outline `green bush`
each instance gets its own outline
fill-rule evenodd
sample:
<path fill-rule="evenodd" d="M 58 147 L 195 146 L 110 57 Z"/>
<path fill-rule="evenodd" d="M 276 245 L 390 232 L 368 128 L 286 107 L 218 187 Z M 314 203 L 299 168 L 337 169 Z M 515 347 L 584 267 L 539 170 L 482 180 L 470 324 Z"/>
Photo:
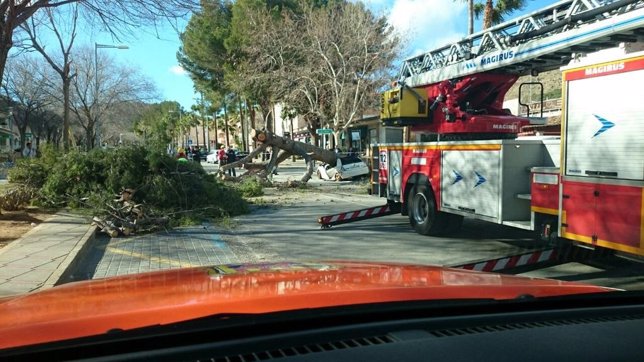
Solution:
<path fill-rule="evenodd" d="M 261 183 L 256 179 L 248 178 L 241 183 L 238 187 L 238 189 L 244 197 L 255 197 L 264 195 L 263 189 Z"/>
<path fill-rule="evenodd" d="M 26 160 L 15 167 L 10 176 L 13 182 L 29 185 L 40 189 L 39 196 L 40 203 L 58 206 L 63 204 L 73 207 L 81 207 L 92 206 L 98 210 L 106 208 L 106 204 L 125 188 L 135 189 L 134 202 L 146 204 L 146 209 L 154 213 L 171 214 L 182 214 L 176 219 L 233 216 L 248 212 L 248 207 L 239 192 L 222 184 L 212 175 L 208 175 L 199 164 L 194 162 L 182 163 L 166 155 L 154 153 L 141 146 L 133 146 L 110 150 L 95 149 L 89 152 L 72 151 L 62 155 L 44 155 L 40 159 Z"/>
<path fill-rule="evenodd" d="M 50 169 L 47 164 L 40 159 L 19 159 L 15 166 L 9 169 L 8 174 L 8 179 L 10 183 L 14 183 L 36 188 L 42 187 L 46 181 Z"/>

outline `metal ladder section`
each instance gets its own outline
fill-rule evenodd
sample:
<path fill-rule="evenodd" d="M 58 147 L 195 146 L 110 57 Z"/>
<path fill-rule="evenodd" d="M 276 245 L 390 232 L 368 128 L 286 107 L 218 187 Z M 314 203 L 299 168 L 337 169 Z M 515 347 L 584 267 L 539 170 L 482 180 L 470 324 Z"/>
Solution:
<path fill-rule="evenodd" d="M 467 37 L 459 41 L 408 59 L 403 62 L 399 80 L 406 85 L 411 87 L 431 84 L 485 71 L 503 68 L 503 72 L 521 75 L 528 74 L 534 70 L 541 71 L 556 69 L 571 59 L 572 53 L 586 53 L 617 46 L 620 42 L 635 42 L 644 40 L 644 0 L 564 0 L 529 14 L 495 26 Z"/>

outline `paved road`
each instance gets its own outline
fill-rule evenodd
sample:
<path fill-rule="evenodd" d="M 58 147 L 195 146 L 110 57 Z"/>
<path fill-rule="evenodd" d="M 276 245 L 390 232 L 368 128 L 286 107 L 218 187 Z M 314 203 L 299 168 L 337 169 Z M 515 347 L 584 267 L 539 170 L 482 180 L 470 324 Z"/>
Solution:
<path fill-rule="evenodd" d="M 257 259 L 351 259 L 446 265 L 452 265 L 481 260 L 496 258 L 541 247 L 535 243 L 531 232 L 466 218 L 462 229 L 454 235 L 440 238 L 418 235 L 411 229 L 407 217 L 396 215 L 337 226 L 327 230 L 321 230 L 316 222 L 319 216 L 385 204 L 384 199 L 357 193 L 367 187 L 348 182 L 321 181 L 314 178 L 309 184 L 316 190 L 323 190 L 323 193 L 313 193 L 308 190 L 298 190 L 285 197 L 280 197 L 283 207 L 264 207 L 251 214 L 235 218 L 239 226 L 234 231 L 221 234 L 224 240 L 245 244 L 256 253 Z M 579 281 L 625 289 L 644 289 L 644 264 L 614 257 L 589 260 L 583 264 L 574 262 L 521 274 L 528 276 L 553 278 L 571 281 Z M 298 179 L 304 171 L 303 165 L 280 168 L 279 179 Z"/>
<path fill-rule="evenodd" d="M 319 216 L 384 204 L 384 199 L 366 195 L 366 182 L 335 182 L 313 179 L 308 188 L 292 190 L 286 193 L 268 189 L 266 195 L 256 200 L 257 205 L 254 212 L 234 219 L 235 227 L 230 230 L 212 227 L 190 231 L 183 230 L 188 234 L 163 234 L 126 239 L 103 240 L 103 245 L 97 246 L 93 261 L 89 262 L 85 277 L 100 277 L 167 268 L 235 262 L 249 262 L 277 260 L 350 259 L 446 265 L 451 265 L 477 260 L 489 259 L 537 248 L 530 232 L 474 220 L 466 220 L 461 231 L 452 236 L 438 238 L 419 235 L 412 230 L 406 217 L 395 215 L 334 227 L 328 230 L 321 230 L 317 222 Z M 644 289 L 644 264 L 630 262 L 616 257 L 584 264 L 571 263 L 531 272 L 525 275 L 579 281 L 627 289 Z M 299 179 L 305 169 L 302 164 L 281 167 L 276 180 Z M 208 171 L 215 172 L 217 165 L 205 165 Z"/>

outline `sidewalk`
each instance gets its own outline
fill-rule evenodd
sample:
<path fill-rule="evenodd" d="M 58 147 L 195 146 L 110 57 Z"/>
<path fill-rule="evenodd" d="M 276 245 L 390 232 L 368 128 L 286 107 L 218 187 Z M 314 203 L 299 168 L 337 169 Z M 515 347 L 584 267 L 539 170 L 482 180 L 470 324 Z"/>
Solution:
<path fill-rule="evenodd" d="M 64 212 L 60 212 L 0 250 L 0 297 L 29 292 L 54 286 L 65 274 L 68 269 L 74 267 L 73 263 L 79 253 L 83 250 L 83 246 L 94 236 L 95 227 L 90 225 L 89 220 L 81 216 Z"/>

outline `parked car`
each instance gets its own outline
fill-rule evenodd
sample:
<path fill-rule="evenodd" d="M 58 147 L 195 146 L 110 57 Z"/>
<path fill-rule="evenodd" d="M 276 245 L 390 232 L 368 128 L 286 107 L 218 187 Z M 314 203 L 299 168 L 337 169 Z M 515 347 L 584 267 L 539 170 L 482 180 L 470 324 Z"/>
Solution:
<path fill-rule="evenodd" d="M 200 150 L 199 154 L 200 160 L 201 161 L 207 161 L 207 157 L 208 153 L 206 150 Z"/>
<path fill-rule="evenodd" d="M 214 164 L 218 163 L 217 150 L 211 150 L 206 156 L 205 160 L 207 163 L 211 163 Z"/>
<path fill-rule="evenodd" d="M 236 156 L 237 160 L 238 160 L 249 155 L 249 153 L 247 152 L 236 149 L 235 150 Z"/>
<path fill-rule="evenodd" d="M 320 179 L 330 180 L 333 179 L 337 181 L 348 179 L 369 174 L 369 168 L 361 159 L 356 156 L 350 156 L 346 157 L 339 157 L 334 167 L 327 164 L 319 166 L 317 170 L 317 174 Z"/>

